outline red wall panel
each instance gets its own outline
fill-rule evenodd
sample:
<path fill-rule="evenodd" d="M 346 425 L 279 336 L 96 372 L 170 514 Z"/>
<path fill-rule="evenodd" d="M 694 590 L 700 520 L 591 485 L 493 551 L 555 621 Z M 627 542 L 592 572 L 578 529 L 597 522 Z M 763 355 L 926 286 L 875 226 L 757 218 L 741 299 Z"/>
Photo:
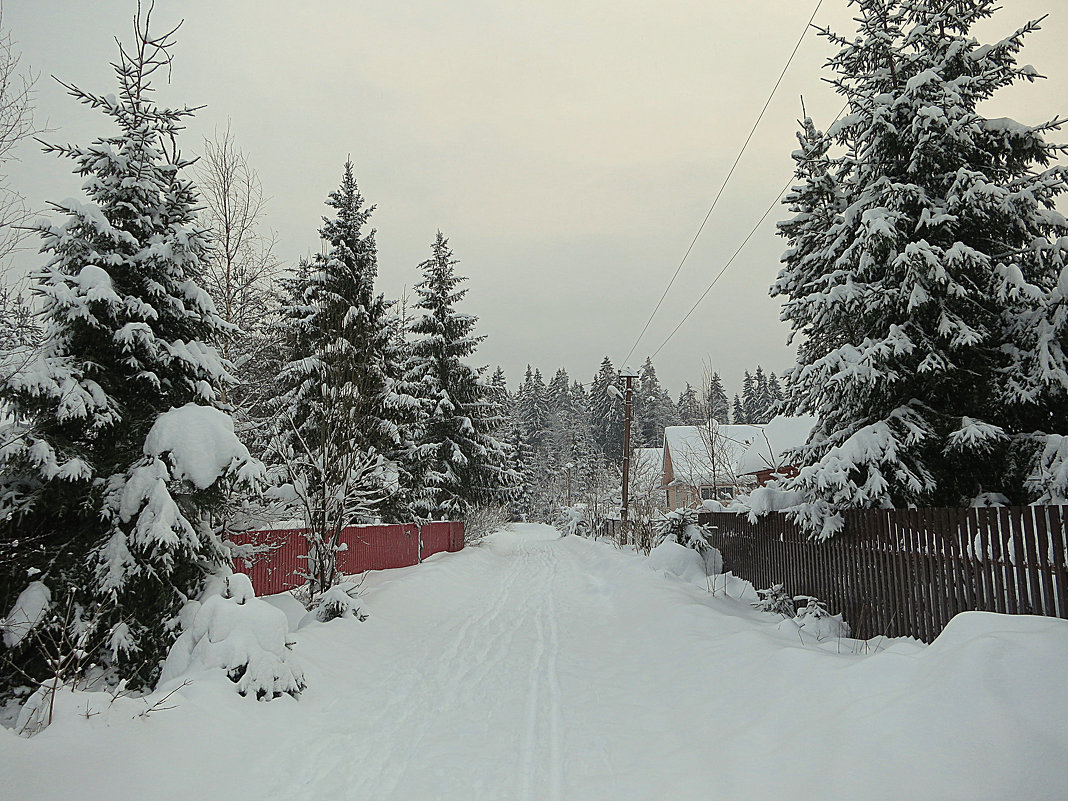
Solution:
<path fill-rule="evenodd" d="M 341 530 L 340 541 L 344 547 L 339 554 L 338 565 L 341 573 L 352 574 L 366 571 L 412 566 L 431 554 L 444 551 L 455 552 L 463 548 L 463 523 L 436 522 L 421 526 L 422 546 L 420 550 L 420 528 L 413 524 L 369 525 L 347 527 Z M 249 558 L 234 558 L 234 569 L 248 574 L 258 595 L 276 594 L 305 584 L 306 562 L 306 544 L 303 529 L 246 532 L 231 535 L 230 540 L 236 544 L 256 546 L 260 551 Z"/>

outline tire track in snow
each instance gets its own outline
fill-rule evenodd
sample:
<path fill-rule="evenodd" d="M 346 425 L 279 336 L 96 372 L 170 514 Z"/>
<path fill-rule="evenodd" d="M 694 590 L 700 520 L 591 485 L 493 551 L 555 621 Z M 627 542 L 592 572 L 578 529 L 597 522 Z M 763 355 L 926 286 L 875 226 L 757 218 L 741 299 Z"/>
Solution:
<path fill-rule="evenodd" d="M 559 572 L 559 560 L 552 541 L 539 547 L 539 566 L 545 568 L 545 576 L 539 581 L 542 590 L 536 602 L 532 604 L 536 634 L 535 654 L 531 661 L 525 723 L 522 742 L 518 797 L 527 801 L 547 799 L 554 801 L 563 798 L 563 757 L 562 697 L 558 672 L 559 632 L 554 584 Z M 535 780 L 538 776 L 544 780 L 535 794 Z"/>
<path fill-rule="evenodd" d="M 560 682 L 558 672 L 558 661 L 560 645 L 556 603 L 551 579 L 557 576 L 559 569 L 559 557 L 550 549 L 552 565 L 552 573 L 547 585 L 549 635 L 547 679 L 550 701 L 550 723 L 549 727 L 550 741 L 549 757 L 550 761 L 550 799 L 562 799 L 563 771 L 563 736 Z"/>
<path fill-rule="evenodd" d="M 528 678 L 528 693 L 524 727 L 521 743 L 521 762 L 519 772 L 519 787 L 518 798 L 530 801 L 534 798 L 533 789 L 537 743 L 537 733 L 539 718 L 539 703 L 541 684 L 542 664 L 545 657 L 546 647 L 542 617 L 539 608 L 545 604 L 544 590 L 542 596 L 533 604 L 536 635 L 535 653 L 530 661 L 531 669 Z"/>
<path fill-rule="evenodd" d="M 499 614 L 502 603 L 523 574 L 522 558 L 512 559 L 491 600 L 441 636 L 449 642 L 440 654 L 434 655 L 433 646 L 408 647 L 398 655 L 407 661 L 395 665 L 399 670 L 390 679 L 387 692 L 375 697 L 380 701 L 372 715 L 366 714 L 368 710 L 342 703 L 332 705 L 326 712 L 328 719 L 320 729 L 323 733 L 316 744 L 302 747 L 296 766 L 280 773 L 274 798 L 289 799 L 314 786 L 318 792 L 325 780 L 344 797 L 386 799 L 393 793 L 418 753 L 415 743 L 424 736 L 433 714 L 432 705 L 450 676 L 460 671 L 462 656 L 490 621 Z M 399 738 L 392 735 L 416 728 L 415 737 Z M 359 740 L 347 732 L 357 725 L 364 734 Z M 435 662 L 429 670 L 425 660 L 428 655 Z M 400 742 L 404 742 L 403 748 L 394 748 Z"/>

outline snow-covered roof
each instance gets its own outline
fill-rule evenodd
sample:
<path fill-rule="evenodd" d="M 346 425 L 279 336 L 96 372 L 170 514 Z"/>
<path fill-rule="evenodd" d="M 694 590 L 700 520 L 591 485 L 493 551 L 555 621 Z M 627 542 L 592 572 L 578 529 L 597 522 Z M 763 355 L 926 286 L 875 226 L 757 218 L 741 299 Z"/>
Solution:
<path fill-rule="evenodd" d="M 675 480 L 692 486 L 729 483 L 733 478 L 761 470 L 783 466 L 782 458 L 785 453 L 803 444 L 817 421 L 812 417 L 777 417 L 765 425 L 726 425 L 714 424 L 714 429 L 704 426 L 675 426 L 665 428 L 665 445 L 671 456 Z"/>
<path fill-rule="evenodd" d="M 805 444 L 812 430 L 818 422 L 817 418 L 810 416 L 789 417 L 777 416 L 761 427 L 762 435 L 742 454 L 737 466 L 740 475 L 767 469 L 776 469 L 784 466 L 783 457 L 789 452 Z"/>

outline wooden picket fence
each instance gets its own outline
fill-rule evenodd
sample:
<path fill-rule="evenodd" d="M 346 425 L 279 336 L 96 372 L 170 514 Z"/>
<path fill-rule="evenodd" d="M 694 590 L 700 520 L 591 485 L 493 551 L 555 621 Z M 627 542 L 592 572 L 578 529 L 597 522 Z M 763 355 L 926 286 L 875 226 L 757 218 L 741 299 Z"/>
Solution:
<path fill-rule="evenodd" d="M 1068 617 L 1068 560 L 1066 528 L 1068 506 L 992 508 L 988 509 L 941 509 L 858 510 L 845 513 L 845 528 L 839 536 L 824 542 L 813 542 L 781 513 L 772 513 L 750 524 L 746 516 L 729 513 L 701 513 L 699 522 L 713 527 L 713 543 L 723 553 L 725 567 L 762 589 L 780 583 L 791 595 L 811 595 L 826 601 L 831 612 L 843 614 L 856 637 L 911 636 L 931 643 L 956 613 L 969 610 Z"/>

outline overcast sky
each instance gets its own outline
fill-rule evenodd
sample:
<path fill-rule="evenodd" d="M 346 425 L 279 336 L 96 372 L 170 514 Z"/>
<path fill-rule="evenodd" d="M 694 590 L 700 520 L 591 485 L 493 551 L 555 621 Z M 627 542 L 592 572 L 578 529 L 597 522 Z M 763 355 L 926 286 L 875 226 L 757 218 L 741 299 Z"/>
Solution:
<path fill-rule="evenodd" d="M 316 249 L 325 196 L 338 185 L 344 160 L 351 155 L 362 192 L 376 209 L 381 291 L 395 297 L 414 283 L 438 228 L 449 237 L 471 289 L 464 309 L 480 317 L 479 331 L 489 336 L 476 357 L 480 364 L 503 365 L 513 388 L 529 361 L 550 375 L 560 366 L 587 382 L 607 354 L 619 367 L 683 255 L 813 9 L 816 0 L 550 0 L 356 1 L 159 0 L 159 29 L 182 19 L 171 84 L 158 87 L 163 102 L 206 106 L 190 126 L 182 147 L 196 153 L 203 136 L 228 123 L 271 198 L 266 224 L 278 233 L 280 255 L 287 264 Z M 657 349 L 788 181 L 801 95 L 818 126 L 830 123 L 842 103 L 821 79 L 831 46 L 810 30 L 731 183 L 632 361 L 635 366 Z M 709 361 L 735 393 L 743 370 L 759 363 L 778 373 L 793 361 L 776 302 L 767 296 L 784 246 L 773 229 L 786 210 L 776 209 L 699 309 L 654 360 L 662 381 L 676 396 L 687 380 L 697 385 Z M 6 0 L 3 20 L 21 46 L 24 62 L 41 74 L 37 106 L 55 141 L 85 142 L 112 132 L 103 117 L 76 104 L 49 75 L 102 94 L 113 90 L 114 35 L 129 40 L 133 0 Z M 983 112 L 1034 123 L 1068 111 L 1068 5 L 1062 0 L 1005 0 L 1003 10 L 977 34 L 985 40 L 1001 38 L 1027 19 L 1051 13 L 1021 57 L 1049 79 L 1006 91 Z M 11 173 L 14 182 L 37 207 L 78 193 L 68 164 L 28 147 Z M 824 0 L 815 20 L 842 32 L 853 32 L 846 0 Z"/>

